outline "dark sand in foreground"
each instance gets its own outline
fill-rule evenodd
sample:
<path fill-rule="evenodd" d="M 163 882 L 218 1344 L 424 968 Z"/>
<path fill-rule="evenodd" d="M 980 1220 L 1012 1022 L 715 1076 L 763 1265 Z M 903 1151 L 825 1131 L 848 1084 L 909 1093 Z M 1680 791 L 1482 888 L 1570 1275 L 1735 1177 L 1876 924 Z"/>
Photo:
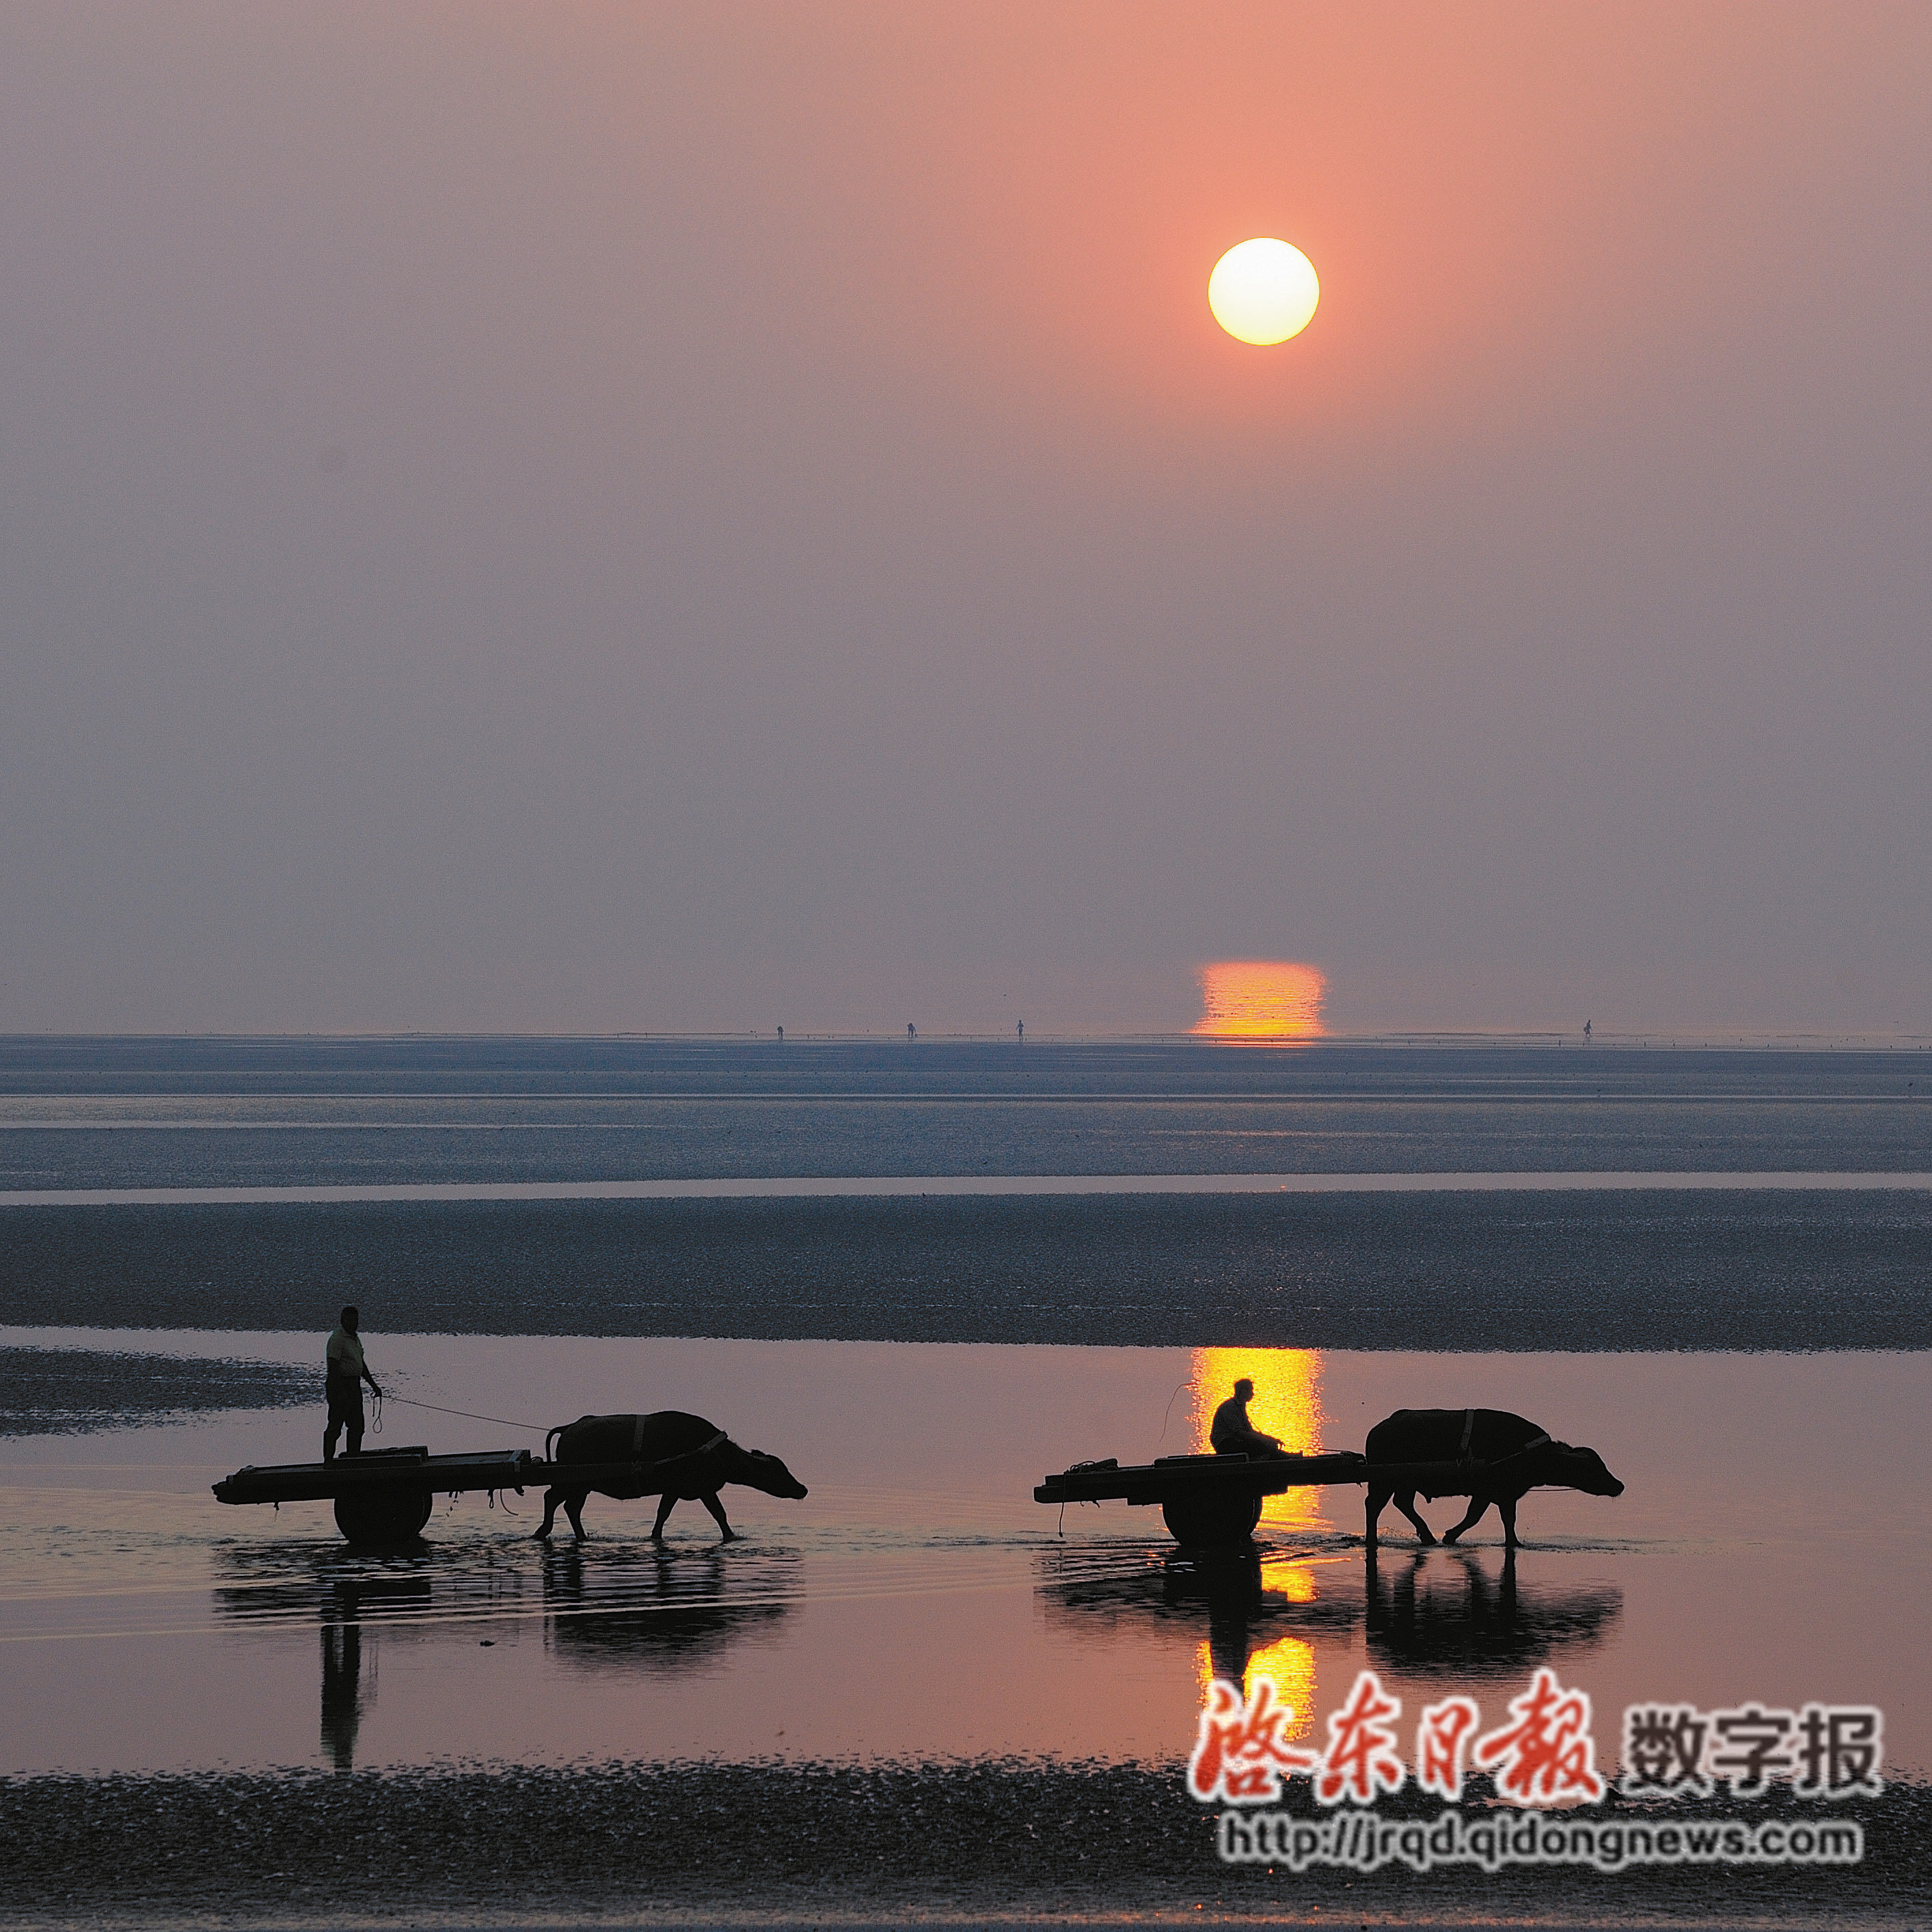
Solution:
<path fill-rule="evenodd" d="M 12 1779 L 0 1782 L 0 1832 L 8 1849 L 0 1925 L 69 1922 L 472 1922 L 761 1916 L 814 1922 L 1058 1915 L 1252 1916 L 1328 1923 L 1511 1921 L 1556 1924 L 1923 1924 L 1932 1901 L 1926 1868 L 1932 1789 L 1896 1785 L 1882 1798 L 1834 1808 L 1864 1822 L 1868 1848 L 1862 1865 L 1822 1868 L 1711 1866 L 1601 1874 L 1568 1867 L 1505 1871 L 1279 1873 L 1218 1862 L 1214 1814 L 1186 1797 L 1178 1768 L 979 1762 L 940 1766 L 694 1766 L 389 1774 Z M 1713 1815 L 1815 1816 L 1788 1798 L 1715 1805 Z M 1435 1817 L 1438 1803 L 1385 1799 L 1382 1815 Z M 1613 1798 L 1601 1816 L 1663 1819 Z"/>

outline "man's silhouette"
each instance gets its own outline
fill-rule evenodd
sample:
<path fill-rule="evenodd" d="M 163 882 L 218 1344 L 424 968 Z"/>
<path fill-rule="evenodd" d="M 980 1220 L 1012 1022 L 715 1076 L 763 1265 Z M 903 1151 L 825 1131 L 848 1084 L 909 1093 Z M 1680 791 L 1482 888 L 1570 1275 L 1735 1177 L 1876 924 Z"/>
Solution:
<path fill-rule="evenodd" d="M 346 1454 L 352 1456 L 360 1454 L 364 1426 L 360 1385 L 364 1380 L 380 1399 L 382 1392 L 367 1367 L 363 1346 L 358 1338 L 359 1312 L 354 1305 L 341 1308 L 338 1328 L 328 1336 L 325 1351 L 327 1422 L 324 1438 L 323 1460 L 333 1460 L 338 1432 L 347 1430 Z"/>
<path fill-rule="evenodd" d="M 1247 1405 L 1255 1393 L 1251 1380 L 1244 1377 L 1235 1383 L 1232 1396 L 1217 1407 L 1210 1427 L 1210 1442 L 1216 1454 L 1244 1454 L 1251 1456 L 1276 1456 L 1283 1454 L 1280 1439 L 1253 1429 L 1247 1418 Z"/>

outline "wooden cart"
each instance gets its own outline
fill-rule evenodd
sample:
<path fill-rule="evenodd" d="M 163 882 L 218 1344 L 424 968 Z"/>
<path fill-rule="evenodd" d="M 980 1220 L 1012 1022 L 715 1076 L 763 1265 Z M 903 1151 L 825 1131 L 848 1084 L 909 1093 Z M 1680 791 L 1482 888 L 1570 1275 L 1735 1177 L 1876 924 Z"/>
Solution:
<path fill-rule="evenodd" d="M 1357 1451 L 1250 1457 L 1243 1454 L 1191 1454 L 1160 1458 L 1149 1464 L 1122 1466 L 1116 1459 L 1079 1464 L 1047 1478 L 1033 1491 L 1036 1501 L 1048 1504 L 1121 1498 L 1132 1506 L 1160 1505 L 1169 1532 L 1184 1546 L 1237 1549 L 1247 1544 L 1260 1517 L 1263 1498 L 1298 1486 L 1366 1484 L 1372 1475 L 1396 1491 L 1413 1490 L 1423 1493 L 1466 1493 L 1470 1466 L 1465 1463 L 1422 1462 L 1372 1466 Z"/>
<path fill-rule="evenodd" d="M 478 1490 L 517 1493 L 560 1483 L 595 1487 L 606 1481 L 628 1485 L 649 1475 L 648 1462 L 562 1465 L 535 1458 L 526 1450 L 498 1450 L 434 1456 L 422 1444 L 298 1464 L 244 1467 L 212 1486 L 215 1498 L 226 1504 L 253 1504 L 315 1500 L 332 1500 L 336 1525 L 350 1544 L 374 1546 L 406 1544 L 420 1537 L 438 1496 Z"/>

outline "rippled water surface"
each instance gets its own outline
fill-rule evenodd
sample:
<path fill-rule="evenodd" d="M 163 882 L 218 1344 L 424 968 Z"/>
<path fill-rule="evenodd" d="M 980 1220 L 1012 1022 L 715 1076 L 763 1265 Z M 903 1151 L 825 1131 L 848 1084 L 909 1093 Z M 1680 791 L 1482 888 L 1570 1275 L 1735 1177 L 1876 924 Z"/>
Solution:
<path fill-rule="evenodd" d="M 1066 1044 L 478 1040 L 60 1041 L 0 1040 L 0 1190 L 589 1180 L 700 1177 L 1676 1169 L 1932 1168 L 1932 1057 L 1921 1051 L 1814 1052 L 1486 1045 L 1427 1048 L 1326 1044 L 1285 1051 L 1216 1047 L 1191 1041 Z"/>

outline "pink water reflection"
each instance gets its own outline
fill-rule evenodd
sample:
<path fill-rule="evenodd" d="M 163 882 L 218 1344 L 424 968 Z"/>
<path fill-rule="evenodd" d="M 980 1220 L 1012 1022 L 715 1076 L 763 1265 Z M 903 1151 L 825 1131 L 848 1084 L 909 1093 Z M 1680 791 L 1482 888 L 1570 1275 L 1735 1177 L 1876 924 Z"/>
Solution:
<path fill-rule="evenodd" d="M 102 1436 L 10 1442 L 0 1455 L 0 1629 L 10 1686 L 0 1718 L 0 1770 L 758 1756 L 948 1757 L 1018 1752 L 1172 1760 L 1190 1742 L 1205 1674 L 1268 1671 L 1316 1718 L 1370 1661 L 1412 1705 L 1460 1687 L 1498 1705 L 1546 1658 L 1611 1712 L 1638 1700 L 1880 1702 L 1894 1765 L 1932 1763 L 1916 1606 L 1930 1582 L 1922 1499 L 1891 1450 L 1895 1423 L 1932 1394 L 1922 1356 L 1512 1357 L 388 1336 L 377 1358 L 398 1390 L 542 1421 L 598 1408 L 688 1406 L 784 1456 L 813 1487 L 803 1504 L 729 1492 L 746 1542 L 721 1552 L 701 1511 L 680 1513 L 668 1553 L 647 1543 L 648 1505 L 592 1502 L 590 1545 L 544 1554 L 514 1520 L 469 1501 L 435 1520 L 424 1556 L 374 1565 L 343 1554 L 322 1507 L 224 1510 L 206 1484 L 238 1462 L 307 1454 L 312 1418 L 282 1414 Z M 1254 1574 L 1217 1581 L 1176 1562 L 1156 1511 L 1108 1504 L 1059 1513 L 1030 1500 L 1042 1473 L 1100 1454 L 1136 1460 L 1196 1446 L 1204 1402 L 1244 1372 L 1257 1383 L 1256 1422 L 1348 1448 L 1394 1407 L 1469 1402 L 1515 1408 L 1604 1452 L 1629 1489 L 1617 1502 L 1539 1491 L 1522 1505 L 1526 1550 L 1507 1579 L 1492 1518 L 1472 1550 L 1421 1552 L 1390 1537 L 1371 1581 L 1359 1546 L 1359 1490 L 1324 1492 L 1267 1521 Z M 503 1432 L 452 1424 L 436 1446 L 484 1447 Z M 1790 1418 L 1814 1418 L 1794 1455 Z M 261 1341 L 297 1354 L 312 1337 Z"/>

